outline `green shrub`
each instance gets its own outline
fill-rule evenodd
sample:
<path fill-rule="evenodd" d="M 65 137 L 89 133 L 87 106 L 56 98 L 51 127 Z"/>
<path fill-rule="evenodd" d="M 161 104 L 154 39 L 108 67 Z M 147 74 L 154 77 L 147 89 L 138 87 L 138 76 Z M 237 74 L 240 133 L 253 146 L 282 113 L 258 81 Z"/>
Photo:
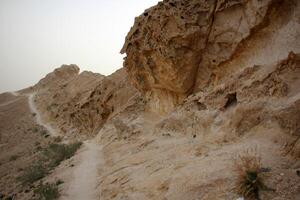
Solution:
<path fill-rule="evenodd" d="M 36 164 L 25 169 L 23 173 L 18 179 L 20 181 L 24 184 L 31 184 L 43 178 L 47 175 L 48 170 L 47 169 L 43 164 L 39 163 L 40 164 Z"/>
<path fill-rule="evenodd" d="M 39 200 L 53 200 L 58 199 L 59 195 L 60 197 L 58 187 L 56 184 L 52 184 L 48 183 L 44 184 L 40 183 L 37 188 L 37 189 L 34 190 L 34 192 L 38 197 Z"/>

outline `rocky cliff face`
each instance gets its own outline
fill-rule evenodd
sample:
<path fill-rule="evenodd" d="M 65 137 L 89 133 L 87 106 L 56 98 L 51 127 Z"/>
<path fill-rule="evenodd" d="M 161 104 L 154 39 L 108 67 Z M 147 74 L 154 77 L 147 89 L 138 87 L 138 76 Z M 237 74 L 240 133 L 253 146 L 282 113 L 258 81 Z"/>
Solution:
<path fill-rule="evenodd" d="M 51 122 L 55 122 L 55 127 L 63 134 L 72 137 L 78 137 L 95 136 L 102 127 L 105 122 L 111 117 L 122 111 L 127 106 L 134 103 L 140 99 L 139 93 L 127 81 L 127 74 L 124 70 L 120 70 L 107 77 L 102 75 L 86 71 L 79 73 L 79 68 L 74 65 L 63 65 L 62 67 L 58 68 L 44 78 L 34 86 L 22 92 L 36 92 L 36 102 L 39 107 L 45 113 L 44 120 Z"/>
<path fill-rule="evenodd" d="M 290 51 L 299 52 L 299 45 L 299 15 L 299 1 L 265 0 L 239 0 L 233 1 L 219 0 L 187 1 L 181 0 L 166 0 L 147 10 L 140 16 L 136 18 L 135 23 L 127 36 L 122 52 L 127 54 L 124 65 L 134 86 L 144 93 L 148 100 L 150 109 L 164 112 L 172 110 L 175 106 L 182 102 L 185 97 L 199 91 L 206 91 L 226 81 L 228 76 L 245 68 L 263 64 L 270 64 L 285 58 Z"/>

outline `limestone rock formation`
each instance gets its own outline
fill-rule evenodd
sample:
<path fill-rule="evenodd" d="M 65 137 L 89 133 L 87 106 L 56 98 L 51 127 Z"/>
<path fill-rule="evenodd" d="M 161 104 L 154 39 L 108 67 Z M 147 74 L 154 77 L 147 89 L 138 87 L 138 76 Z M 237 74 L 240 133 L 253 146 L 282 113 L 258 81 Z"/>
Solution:
<path fill-rule="evenodd" d="M 121 53 L 126 53 L 127 55 L 124 65 L 129 73 L 130 78 L 135 86 L 143 92 L 150 95 L 150 98 L 158 98 L 157 104 L 164 104 L 158 100 L 165 100 L 175 104 L 179 103 L 191 90 L 194 84 L 199 63 L 201 59 L 201 52 L 206 46 L 208 36 L 210 32 L 216 5 L 214 1 L 209 1 L 201 3 L 197 1 L 164 1 L 144 12 L 140 17 L 136 18 L 135 23 L 128 35 L 124 46 Z M 167 105 L 157 105 L 164 108 Z"/>
<path fill-rule="evenodd" d="M 63 81 L 67 82 L 71 80 L 73 78 L 78 75 L 80 70 L 78 66 L 73 64 L 69 65 L 63 65 L 59 68 L 55 69 L 52 73 L 50 73 L 47 75 L 36 84 L 36 87 L 41 88 L 46 87 L 50 87 L 56 84 L 60 84 Z"/>
<path fill-rule="evenodd" d="M 69 66 L 64 65 L 48 75 L 32 88 L 32 90 L 37 91 L 36 102 L 41 110 L 45 111 L 45 119 L 50 122 L 55 121 L 55 125 L 60 132 L 71 137 L 83 137 L 96 135 L 106 121 L 106 120 L 125 109 L 128 104 L 132 104 L 140 98 L 135 88 L 128 84 L 126 72 L 124 70 L 120 70 L 107 77 L 102 75 L 86 71 L 79 73 L 79 68 L 73 65 Z"/>
<path fill-rule="evenodd" d="M 165 0 L 152 7 L 136 18 L 134 25 L 128 34 L 121 53 L 127 53 L 124 65 L 134 86 L 144 93 L 148 99 L 151 110 L 170 111 L 186 97 L 194 92 L 207 90 L 224 81 L 230 74 L 247 67 L 275 62 L 285 58 L 290 51 L 298 52 L 300 46 L 297 37 L 299 33 L 299 2 L 295 0 L 290 1 L 272 0 L 237 0 L 233 1 L 221 0 Z"/>

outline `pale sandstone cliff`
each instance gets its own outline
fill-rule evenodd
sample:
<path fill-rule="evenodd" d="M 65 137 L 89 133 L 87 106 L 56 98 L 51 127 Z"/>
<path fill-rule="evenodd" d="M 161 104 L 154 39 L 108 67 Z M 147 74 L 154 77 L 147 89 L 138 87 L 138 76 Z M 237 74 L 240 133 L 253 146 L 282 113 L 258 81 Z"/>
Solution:
<path fill-rule="evenodd" d="M 128 72 L 131 82 L 141 91 L 149 97 L 149 105 L 152 110 L 165 111 L 172 110 L 174 106 L 182 102 L 185 97 L 198 91 L 206 91 L 225 81 L 227 77 L 245 68 L 263 64 L 270 64 L 280 60 L 286 58 L 290 51 L 299 52 L 299 1 L 261 0 L 242 0 L 232 1 L 216 0 L 190 1 L 161 1 L 157 6 L 147 10 L 137 18 L 126 39 L 125 44 L 121 52 L 127 54 L 124 65 Z"/>

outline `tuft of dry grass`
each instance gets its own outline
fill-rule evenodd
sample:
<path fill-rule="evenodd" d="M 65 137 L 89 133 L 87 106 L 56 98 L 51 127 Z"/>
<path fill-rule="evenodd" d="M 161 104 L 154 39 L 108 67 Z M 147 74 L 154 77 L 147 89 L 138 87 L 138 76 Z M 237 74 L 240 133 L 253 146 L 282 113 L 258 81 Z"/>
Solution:
<path fill-rule="evenodd" d="M 266 188 L 264 185 L 263 180 L 263 175 L 262 173 L 264 168 L 261 167 L 261 159 L 257 152 L 256 148 L 252 149 L 248 149 L 236 157 L 235 162 L 235 170 L 237 174 L 237 178 L 236 189 L 239 194 L 248 199 L 253 199 L 260 200 L 259 195 L 260 191 Z"/>

